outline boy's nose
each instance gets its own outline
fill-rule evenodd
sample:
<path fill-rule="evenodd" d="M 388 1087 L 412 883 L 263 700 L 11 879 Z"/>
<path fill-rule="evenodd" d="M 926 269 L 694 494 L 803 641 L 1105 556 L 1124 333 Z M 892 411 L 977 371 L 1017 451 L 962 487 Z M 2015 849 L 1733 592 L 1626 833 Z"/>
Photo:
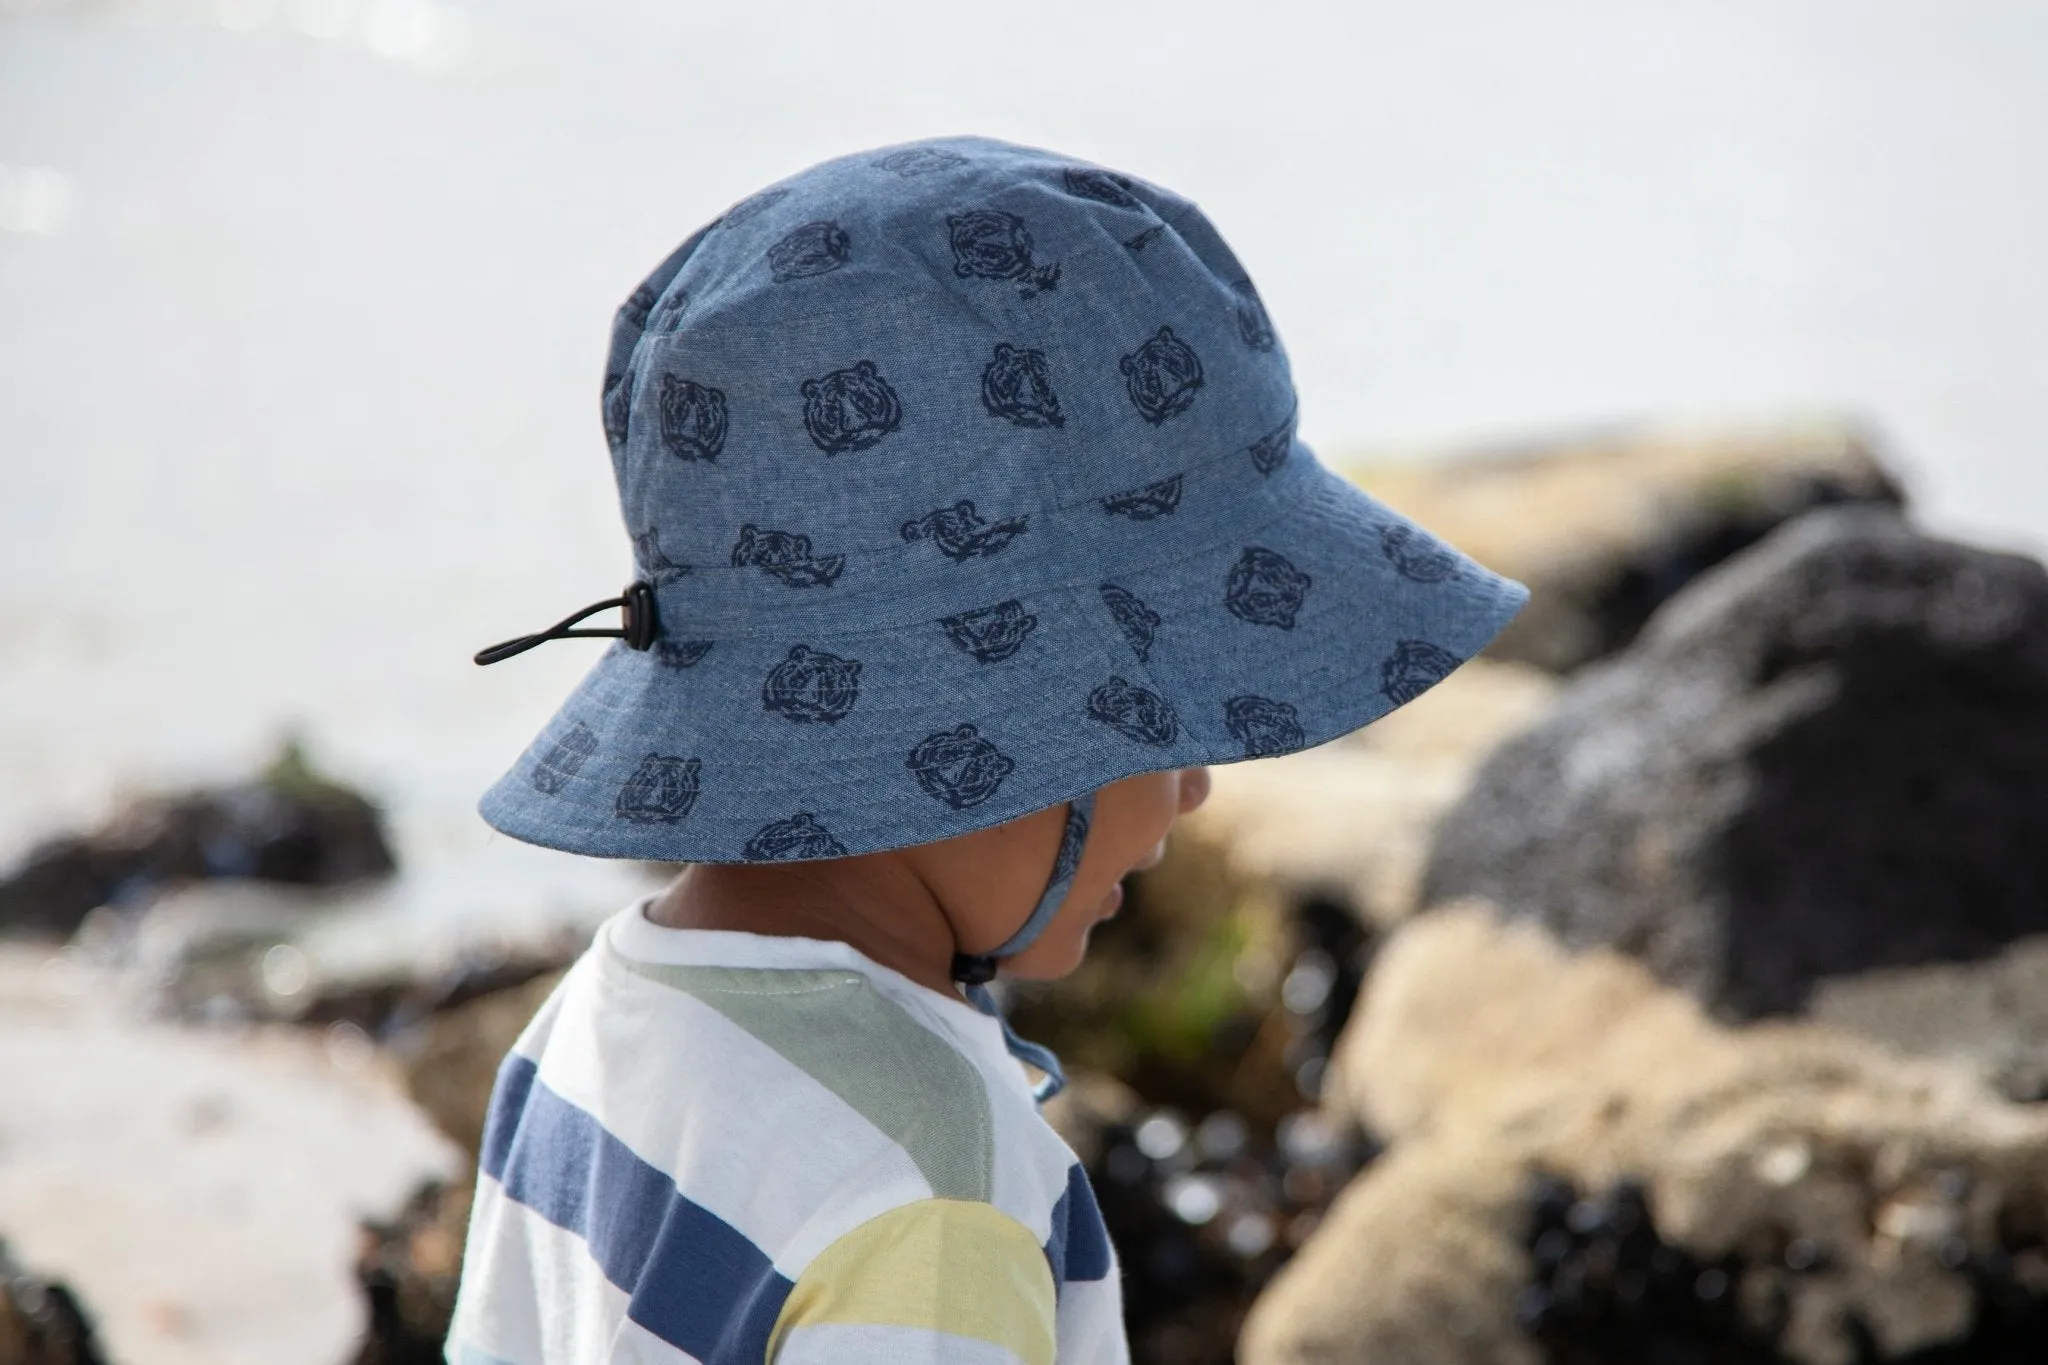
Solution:
<path fill-rule="evenodd" d="M 1179 812 L 1184 815 L 1196 810 L 1206 801 L 1211 789 L 1211 777 L 1207 767 L 1192 767 L 1180 771 Z"/>

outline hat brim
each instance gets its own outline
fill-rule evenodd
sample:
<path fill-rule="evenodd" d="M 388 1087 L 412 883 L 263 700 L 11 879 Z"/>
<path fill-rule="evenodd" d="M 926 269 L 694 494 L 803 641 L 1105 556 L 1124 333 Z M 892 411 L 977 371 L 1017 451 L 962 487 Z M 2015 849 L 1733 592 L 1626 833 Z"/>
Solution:
<path fill-rule="evenodd" d="M 1245 760 L 1320 745 L 1366 725 L 1422 692 L 1481 650 L 1522 607 L 1527 591 L 1448 548 L 1322 465 L 1297 441 L 1254 518 L 1170 559 L 1100 580 L 1078 577 L 1017 596 L 1015 607 L 963 630 L 941 621 L 871 632 L 735 633 L 638 652 L 617 644 L 604 654 L 515 767 L 483 796 L 479 811 L 496 830 L 529 843 L 591 856 L 686 862 L 736 862 L 846 856 L 926 843 L 995 825 L 1143 772 Z"/>

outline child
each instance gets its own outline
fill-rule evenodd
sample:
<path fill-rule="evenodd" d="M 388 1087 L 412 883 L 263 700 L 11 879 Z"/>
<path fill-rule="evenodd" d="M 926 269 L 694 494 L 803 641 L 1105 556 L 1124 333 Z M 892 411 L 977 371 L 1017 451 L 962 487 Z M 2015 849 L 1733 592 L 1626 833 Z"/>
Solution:
<path fill-rule="evenodd" d="M 997 967 L 1042 980 L 1072 969 L 1127 873 L 1158 861 L 1171 820 L 1203 799 L 1207 764 L 1300 750 L 1356 729 L 1433 685 L 1494 637 L 1525 596 L 1324 470 L 1297 440 L 1289 367 L 1256 290 L 1195 206 L 1152 185 L 1049 153 L 961 137 L 827 162 L 741 202 L 670 255 L 619 311 L 602 408 L 638 577 L 622 597 L 478 656 L 487 663 L 564 634 L 621 636 L 480 809 L 505 834 L 574 853 L 692 863 L 670 888 L 613 917 L 506 1059 L 493 1098 L 449 1359 L 454 1362 L 1105 1362 L 1126 1360 L 1115 1258 L 1084 1173 L 1033 1102 L 1059 1085 L 1056 1060 L 1008 1032 L 986 988 Z M 570 629 L 618 605 L 622 630 Z"/>

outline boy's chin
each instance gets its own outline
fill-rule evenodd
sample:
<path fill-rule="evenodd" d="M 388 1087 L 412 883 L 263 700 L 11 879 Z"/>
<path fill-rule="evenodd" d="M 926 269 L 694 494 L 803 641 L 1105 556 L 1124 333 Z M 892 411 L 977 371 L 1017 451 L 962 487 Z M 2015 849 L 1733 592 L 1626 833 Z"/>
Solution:
<path fill-rule="evenodd" d="M 1093 922 L 1083 928 L 1071 951 L 1058 954 L 1034 955 L 1032 960 L 1005 967 L 1006 974 L 1018 980 L 1044 983 L 1058 980 L 1070 974 L 1080 966 L 1086 955 L 1089 935 L 1093 928 Z"/>
<path fill-rule="evenodd" d="M 1071 952 L 1040 960 L 1035 951 L 1030 961 L 1021 961 L 1005 968 L 1007 973 L 1019 980 L 1046 982 L 1057 980 L 1071 974 L 1085 959 L 1093 930 L 1102 923 L 1116 916 L 1125 901 L 1122 882 L 1114 884 L 1097 904 L 1080 930 Z M 1061 917 L 1072 913 L 1072 908 L 1067 906 Z M 1040 943 L 1050 947 L 1045 939 Z"/>

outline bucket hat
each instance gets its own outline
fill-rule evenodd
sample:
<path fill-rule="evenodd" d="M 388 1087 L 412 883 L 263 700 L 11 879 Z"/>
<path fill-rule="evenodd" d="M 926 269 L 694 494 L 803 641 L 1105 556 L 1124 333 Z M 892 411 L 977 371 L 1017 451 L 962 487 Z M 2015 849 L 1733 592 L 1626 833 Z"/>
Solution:
<path fill-rule="evenodd" d="M 1296 437 L 1297 406 L 1284 346 L 1245 270 L 1194 204 L 1147 182 L 1049 152 L 978 138 L 948 138 L 862 153 L 823 163 L 739 202 L 672 252 L 617 312 L 601 409 L 635 567 L 624 630 L 479 808 L 488 823 L 514 838 L 579 854 L 699 863 L 831 858 L 941 840 L 1069 801 L 1131 774 L 1287 753 L 1333 739 L 1416 697 L 1486 645 L 1527 596 L 1326 469 Z M 574 632 L 574 620 L 505 649 Z"/>

